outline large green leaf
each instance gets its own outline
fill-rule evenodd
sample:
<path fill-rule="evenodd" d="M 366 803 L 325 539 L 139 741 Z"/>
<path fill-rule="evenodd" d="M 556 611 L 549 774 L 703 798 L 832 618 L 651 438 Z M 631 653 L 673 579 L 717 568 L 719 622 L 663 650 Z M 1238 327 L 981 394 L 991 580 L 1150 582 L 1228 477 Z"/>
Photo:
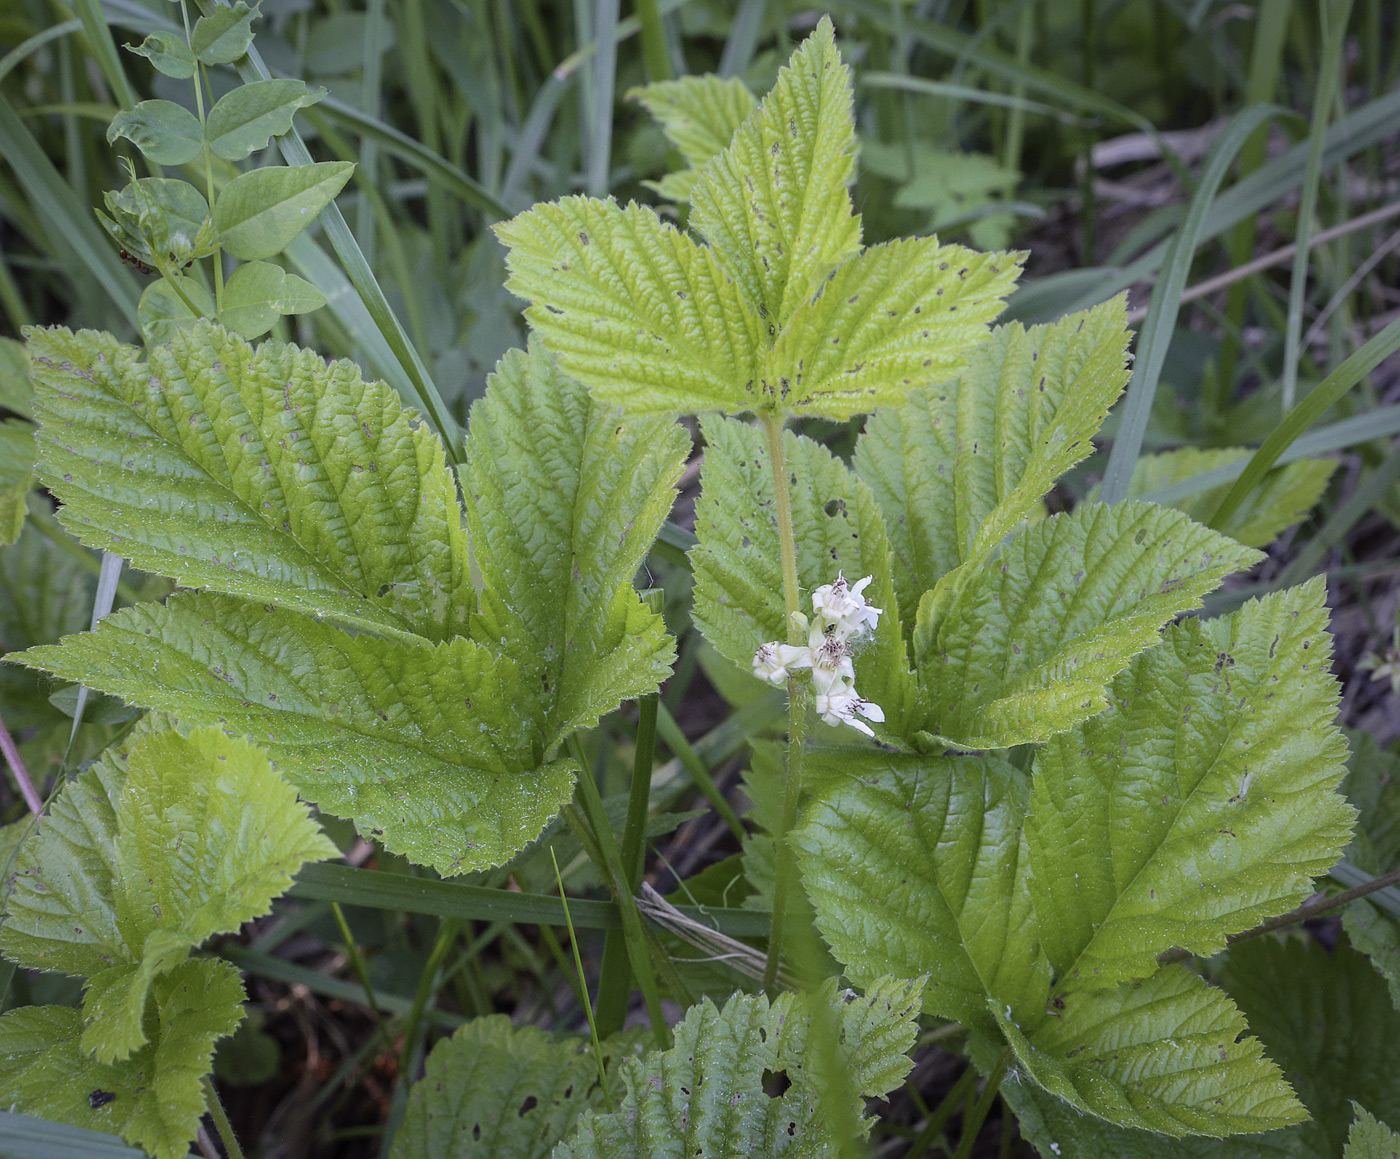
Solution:
<path fill-rule="evenodd" d="M 412 1087 L 403 1121 L 394 1140 L 393 1159 L 542 1159 L 570 1132 L 585 1109 L 603 1107 L 597 1060 L 586 1037 L 556 1038 L 532 1026 L 515 1026 L 502 1014 L 474 1019 L 437 1044 L 427 1059 L 423 1078 Z M 636 1052 L 639 1033 L 632 1031 L 603 1043 L 606 1069 L 614 1076 L 621 1059 Z"/>
<path fill-rule="evenodd" d="M 924 1010 L 996 1033 L 987 1003 L 989 994 L 1022 1017 L 1043 1012 L 1050 983 L 1048 964 L 1039 950 L 1027 883 L 1027 854 L 1021 834 L 1027 788 L 1020 772 L 994 757 L 922 757 L 887 753 L 815 750 L 806 761 L 807 780 L 831 776 L 836 785 L 818 796 L 792 838 L 806 891 L 816 911 L 818 927 L 849 975 L 859 983 L 886 973 L 931 976 L 924 994 Z"/>
<path fill-rule="evenodd" d="M 1201 1134 L 1217 1136 L 1274 1129 L 1303 1121 L 1307 1114 L 1256 1038 L 1244 1038 L 1245 1019 L 1227 996 L 1181 966 L 1168 966 L 1149 978 L 1109 990 L 1080 990 L 1057 999 L 1055 1013 L 1028 1034 L 992 1002 L 997 1017 L 1021 1064 L 1037 1082 L 1070 1104 L 1117 1124 L 1174 1136 Z"/>
<path fill-rule="evenodd" d="M 146 1025 L 150 1041 L 127 1060 L 111 1064 L 100 1063 L 81 1049 L 82 1020 L 79 1011 L 68 1007 L 32 1006 L 12 1010 L 0 1017 L 0 1084 L 8 1108 L 76 1126 L 119 1134 L 158 1159 L 185 1159 L 205 1108 L 203 1078 L 209 1072 L 215 1041 L 234 1030 L 243 1015 L 243 989 L 235 967 L 216 959 L 189 960 L 155 981 Z"/>
<path fill-rule="evenodd" d="M 701 424 L 707 442 L 702 493 L 696 508 L 697 545 L 690 554 L 696 582 L 693 615 L 707 639 L 724 655 L 748 672 L 759 644 L 787 639 L 772 467 L 763 430 L 730 418 L 708 417 Z M 853 582 L 871 574 L 876 578 L 864 594 L 870 603 L 884 608 L 871 642 L 855 656 L 856 685 L 862 695 L 883 707 L 890 731 L 899 736 L 912 689 L 902 637 L 895 612 L 889 547 L 879 512 L 867 487 L 837 458 L 815 441 L 784 431 L 784 438 L 800 588 L 808 593 L 835 580 L 839 571 Z"/>
<path fill-rule="evenodd" d="M 1312 1159 L 1332 1159 L 1341 1154 L 1353 1119 L 1351 1099 L 1356 1101 L 1393 1129 L 1400 1128 L 1400 1015 L 1391 1003 L 1385 984 L 1363 957 L 1341 941 L 1331 951 L 1308 936 L 1285 939 L 1256 938 L 1231 948 L 1220 981 L 1239 1005 L 1270 1056 L 1279 1063 L 1313 1118 L 1299 1129 L 1301 1142 L 1295 1154 Z"/>
<path fill-rule="evenodd" d="M 571 197 L 532 209 L 495 229 L 508 248 L 506 288 L 533 303 L 525 312 L 530 324 L 558 354 L 562 367 L 588 385 L 602 401 L 616 403 L 635 413 L 677 414 L 719 408 L 735 411 L 751 409 L 763 400 L 759 394 L 759 350 L 765 345 L 760 320 L 712 253 L 638 205 Z"/>
<path fill-rule="evenodd" d="M 914 633 L 914 657 L 921 688 L 924 730 L 965 749 L 1001 748 L 1046 739 L 1099 712 L 1106 704 L 1106 686 L 1174 615 L 1191 608 L 1224 577 L 1254 562 L 1259 554 L 1174 512 L 1138 501 L 1112 505 L 1087 503 L 1023 529 L 1007 541 L 995 566 L 983 567 L 959 584 L 952 601 L 941 601 L 938 589 L 924 595 Z"/>
<path fill-rule="evenodd" d="M 425 426 L 413 424 L 390 387 L 363 381 L 357 368 L 290 345 L 268 342 L 255 349 L 213 324 L 201 321 L 149 356 L 104 334 L 53 329 L 30 333 L 43 481 L 65 504 L 61 515 L 79 538 L 191 587 L 205 587 L 374 629 L 441 639 L 464 629 L 472 597 L 465 531 L 440 442 Z"/>
<path fill-rule="evenodd" d="M 1206 955 L 1225 947 L 1226 937 L 1295 906 L 1312 892 L 1311 879 L 1334 865 L 1347 841 L 1355 812 L 1336 790 L 1344 773 L 1345 743 L 1334 723 L 1339 688 L 1329 671 L 1330 646 L 1320 578 L 1207 623 L 1192 619 L 1169 630 L 1163 645 L 1143 655 L 1114 682 L 1108 711 L 1050 743 L 1037 758 L 1027 834 L 1031 854 L 1032 888 L 1043 943 L 1063 989 L 1108 987 L 1153 973 L 1157 954 L 1176 945 Z"/>
<path fill-rule="evenodd" d="M 213 594 L 183 594 L 160 606 L 143 605 L 108 616 L 96 630 L 26 654 L 25 662 L 115 694 L 132 703 L 171 711 L 190 724 L 216 724 L 252 737 L 271 754 L 280 771 L 322 809 L 349 818 L 392 850 L 449 874 L 498 865 L 534 839 L 571 794 L 574 768 L 570 761 L 547 761 L 542 725 L 522 712 L 532 702 L 519 685 L 516 663 L 462 637 L 435 646 L 352 637 L 327 623 Z"/>
<path fill-rule="evenodd" d="M 885 516 L 895 554 L 895 578 L 903 621 L 911 627 L 921 595 L 961 564 L 976 573 L 1005 537 L 1024 521 L 1042 515 L 1041 498 L 1062 474 L 1092 452 L 1091 440 L 1127 382 L 1125 301 L 1121 296 L 1083 314 L 1069 316 L 1054 325 L 1025 328 L 1015 323 L 993 330 L 991 340 L 971 353 L 968 369 L 954 383 L 912 391 L 903 407 L 880 410 L 870 418 L 855 450 L 855 469 L 871 488 Z"/>
<path fill-rule="evenodd" d="M 688 201 L 692 187 L 706 164 L 728 146 L 736 131 L 757 107 L 756 101 L 741 79 L 709 74 L 656 82 L 630 90 L 627 95 L 641 103 L 658 123 L 668 139 L 680 152 L 687 165 L 686 169 L 669 174 L 659 182 L 646 183 L 663 196 L 675 201 Z"/>
<path fill-rule="evenodd" d="M 861 241 L 860 219 L 853 213 L 848 185 L 852 178 L 856 148 L 849 70 L 839 57 L 830 18 L 822 18 L 813 34 L 797 49 L 757 111 L 742 124 L 727 147 L 708 164 L 691 191 L 691 223 L 717 250 L 724 265 L 774 329 L 781 329 L 835 267 L 858 252 Z"/>
<path fill-rule="evenodd" d="M 338 854 L 260 750 L 211 728 L 184 736 L 174 731 L 145 734 L 122 759 L 109 753 L 60 793 L 39 833 L 22 847 L 0 943 L 6 956 L 29 968 L 56 970 L 88 977 L 82 1049 L 106 1064 L 124 1059 L 145 1044 L 146 996 L 154 979 L 174 968 L 212 934 L 234 932 L 245 922 L 267 912 L 304 863 Z"/>
<path fill-rule="evenodd" d="M 901 403 L 912 389 L 950 378 L 966 367 L 968 354 L 982 342 L 1020 272 L 1021 257 L 1005 253 L 982 254 L 955 245 L 940 245 L 936 237 L 893 241 L 866 249 L 840 265 L 815 298 L 795 306 L 776 338 L 764 370 L 765 391 L 791 413 L 845 419 L 852 415 Z"/>
<path fill-rule="evenodd" d="M 537 343 L 529 353 L 510 351 L 489 381 L 485 397 L 473 406 L 462 479 L 476 562 L 483 581 L 480 618 L 472 626 L 473 637 L 486 642 L 506 641 L 518 668 L 522 709 L 539 721 L 549 750 L 577 727 L 590 725 L 621 702 L 653 691 L 668 674 L 675 652 L 661 617 L 645 608 L 631 583 L 674 501 L 674 487 L 691 444 L 687 432 L 674 421 L 618 418 L 615 408 L 591 399 L 586 389 L 560 372 L 547 352 Z"/>
<path fill-rule="evenodd" d="M 1353 1103 L 1357 1117 L 1352 1125 L 1342 1159 L 1400 1159 L 1400 1136 L 1370 1114 L 1359 1104 Z"/>
<path fill-rule="evenodd" d="M 911 1065 L 906 1055 L 916 1036 L 921 981 L 907 982 L 886 978 L 875 981 L 863 995 L 839 992 L 833 979 L 808 996 L 787 992 L 770 1002 L 766 995 L 735 995 L 719 1010 L 707 998 L 691 1008 L 676 1030 L 672 1049 L 624 1061 L 619 1070 L 625 1091 L 619 1109 L 609 1114 L 586 1113 L 576 1134 L 553 1152 L 560 1159 L 618 1159 L 664 1155 L 838 1155 L 832 1128 L 838 1110 L 860 1122 L 864 1097 L 882 1095 L 902 1082 Z M 768 1074 L 784 1074 L 789 1085 L 780 1097 L 767 1096 L 763 1087 Z M 844 1108 L 834 1104 L 831 1087 L 844 1083 L 848 1101 Z"/>

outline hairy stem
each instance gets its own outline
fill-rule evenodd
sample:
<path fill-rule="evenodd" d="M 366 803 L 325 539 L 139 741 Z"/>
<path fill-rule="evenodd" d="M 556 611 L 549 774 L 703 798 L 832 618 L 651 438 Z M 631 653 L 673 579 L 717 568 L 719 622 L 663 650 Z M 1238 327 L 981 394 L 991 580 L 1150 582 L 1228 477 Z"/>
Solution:
<path fill-rule="evenodd" d="M 216 1133 L 229 1159 L 244 1159 L 244 1155 L 239 1144 L 210 1077 L 206 1075 L 203 1081 L 206 1101 L 206 1107 L 212 1119 Z"/>

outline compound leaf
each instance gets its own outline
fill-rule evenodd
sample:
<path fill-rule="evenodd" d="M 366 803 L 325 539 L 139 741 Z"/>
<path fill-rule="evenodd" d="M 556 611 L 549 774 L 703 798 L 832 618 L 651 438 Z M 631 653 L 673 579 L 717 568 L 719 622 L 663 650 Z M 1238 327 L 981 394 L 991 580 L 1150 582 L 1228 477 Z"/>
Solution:
<path fill-rule="evenodd" d="M 814 750 L 805 769 L 812 780 L 830 774 L 834 785 L 814 801 L 792 838 L 806 891 L 815 909 L 817 925 L 846 972 L 858 983 L 884 973 L 931 976 L 924 994 L 924 1010 L 994 1034 L 996 1024 L 987 1011 L 988 997 L 1023 1015 L 1042 1012 L 1049 992 L 1049 966 L 1036 944 L 1035 918 L 1026 886 L 1027 854 L 1021 831 L 1026 802 L 1025 780 L 1013 767 L 994 757 L 929 757 L 888 753 Z"/>
<path fill-rule="evenodd" d="M 1070 315 L 1055 324 L 1026 329 L 1016 322 L 993 330 L 990 340 L 971 353 L 968 368 L 954 383 L 914 390 L 901 407 L 878 410 L 868 421 L 854 453 L 855 470 L 870 487 L 885 516 L 895 555 L 895 578 L 903 621 L 912 627 L 921 595 L 961 565 L 968 565 L 964 577 L 979 572 L 1000 543 L 1022 522 L 1041 517 L 1041 498 L 1065 472 L 1092 452 L 1091 439 L 1127 383 L 1125 299 L 1121 296 L 1082 314 Z"/>
<path fill-rule="evenodd" d="M 519 685 L 516 663 L 462 637 L 435 646 L 355 636 L 303 616 L 210 593 L 176 595 L 163 606 L 141 605 L 107 616 L 96 630 L 26 654 L 24 662 L 121 696 L 130 703 L 170 711 L 191 725 L 217 725 L 255 738 L 289 780 L 325 811 L 353 819 L 364 834 L 379 836 L 390 849 L 448 875 L 498 865 L 536 837 L 572 793 L 573 763 L 545 760 L 541 725 L 521 712 L 529 702 Z"/>
<path fill-rule="evenodd" d="M 749 301 L 760 306 L 771 332 L 781 329 L 835 267 L 858 252 L 861 242 L 861 220 L 853 213 L 848 185 L 852 179 L 856 148 L 849 71 L 837 52 L 831 20 L 823 17 L 810 37 L 796 50 L 756 112 L 743 123 L 725 149 L 709 163 L 691 190 L 691 225 L 715 247 L 727 271 L 740 283 Z"/>
<path fill-rule="evenodd" d="M 1241 1038 L 1246 1029 L 1244 1017 L 1227 996 L 1180 966 L 1172 965 L 1149 978 L 1109 990 L 1074 991 L 1057 1001 L 1056 1013 L 1027 1034 L 992 1003 L 1003 1031 L 1030 1076 L 1060 1099 L 1116 1124 L 1177 1136 L 1196 1134 L 1217 1136 L 1264 1131 L 1301 1122 L 1308 1115 L 1256 1038 Z"/>
<path fill-rule="evenodd" d="M 658 123 L 667 138 L 681 153 L 688 168 L 668 175 L 659 182 L 645 183 L 668 199 L 685 202 L 704 165 L 728 146 L 736 131 L 757 107 L 757 102 L 743 82 L 737 77 L 724 78 L 708 74 L 656 82 L 630 90 L 627 96 L 640 102 Z"/>
<path fill-rule="evenodd" d="M 462 479 L 476 563 L 482 577 L 481 610 L 471 633 L 482 642 L 509 641 L 509 652 L 519 666 L 519 685 L 543 731 L 547 750 L 579 726 L 590 726 L 619 703 L 654 691 L 669 672 L 675 649 L 660 616 L 644 607 L 631 583 L 674 501 L 674 487 L 691 444 L 687 432 L 673 421 L 640 418 L 620 421 L 615 408 L 593 400 L 583 386 L 559 372 L 548 352 L 536 342 L 529 353 L 513 350 L 502 359 L 482 399 L 473 406 Z"/>
<path fill-rule="evenodd" d="M 838 992 L 833 978 L 810 995 L 784 993 L 770 1003 L 766 995 L 735 995 L 719 1010 L 707 998 L 691 1007 L 675 1031 L 674 1048 L 623 1061 L 619 1069 L 625 1092 L 619 1110 L 606 1114 L 586 1112 L 575 1135 L 555 1150 L 557 1159 L 616 1158 L 659 1155 L 836 1155 L 839 1151 L 831 1124 L 833 1079 L 844 1083 L 849 1099 L 845 1113 L 867 1130 L 861 1098 L 883 1094 L 901 1082 L 911 1066 L 906 1053 L 915 1041 L 921 983 L 886 978 L 875 981 L 863 995 Z M 783 1073 L 790 1084 L 780 1097 L 768 1097 L 763 1086 L 766 1072 Z"/>
<path fill-rule="evenodd" d="M 1031 853 L 1032 891 L 1043 943 L 1064 989 L 1105 987 L 1153 973 L 1157 954 L 1176 945 L 1206 955 L 1224 947 L 1227 936 L 1294 907 L 1312 893 L 1311 879 L 1334 865 L 1346 843 L 1355 812 L 1336 790 L 1344 772 L 1345 744 L 1334 724 L 1339 689 L 1329 670 L 1330 649 L 1322 580 L 1316 579 L 1209 622 L 1189 620 L 1169 630 L 1163 645 L 1142 655 L 1114 683 L 1107 711 L 1051 742 L 1037 758 L 1026 833 Z"/>
<path fill-rule="evenodd" d="M 30 331 L 43 482 L 63 501 L 63 520 L 84 543 L 121 554 L 140 567 L 171 576 L 184 586 L 206 587 L 382 631 L 441 639 L 463 629 L 472 600 L 465 530 L 440 441 L 425 426 L 415 426 L 390 387 L 363 381 L 357 368 L 290 345 L 268 342 L 255 349 L 212 323 L 198 321 L 148 357 L 104 334 L 56 329 Z"/>
<path fill-rule="evenodd" d="M 1004 546 L 997 564 L 969 575 L 950 602 L 941 603 L 937 589 L 924 594 L 914 633 L 914 656 L 921 687 L 925 729 L 964 749 L 998 748 L 1044 740 L 1100 711 L 1106 705 L 1105 686 L 1138 652 L 1152 644 L 1169 618 L 1194 606 L 1227 575 L 1253 563 L 1259 554 L 1174 512 L 1136 501 L 1112 506 L 1088 503 L 1020 530 Z"/>
<path fill-rule="evenodd" d="M 236 968 L 218 959 L 188 960 L 154 982 L 146 1021 L 150 1041 L 129 1058 L 113 1064 L 101 1063 L 81 1049 L 82 1015 L 72 1007 L 25 1006 L 0 1016 L 0 1085 L 10 1109 L 85 1128 L 116 1133 L 158 1159 L 185 1159 L 205 1108 L 203 1077 L 209 1073 L 215 1041 L 234 1030 L 243 1015 L 243 989 Z"/>
<path fill-rule="evenodd" d="M 620 404 L 633 413 L 677 414 L 719 408 L 745 410 L 757 404 L 758 354 L 764 341 L 758 317 L 710 251 L 639 205 L 570 197 L 529 210 L 495 229 L 508 250 L 506 289 L 533 303 L 524 313 L 530 324 L 558 354 L 563 369 L 583 381 L 601 401 Z"/>

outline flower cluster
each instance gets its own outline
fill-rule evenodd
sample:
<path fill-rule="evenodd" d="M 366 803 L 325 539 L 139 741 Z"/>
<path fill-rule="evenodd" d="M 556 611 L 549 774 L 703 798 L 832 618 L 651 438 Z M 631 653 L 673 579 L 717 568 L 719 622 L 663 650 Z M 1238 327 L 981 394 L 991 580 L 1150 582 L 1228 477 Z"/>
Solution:
<path fill-rule="evenodd" d="M 873 737 L 873 730 L 858 717 L 877 722 L 885 720 L 881 707 L 860 697 L 855 691 L 851 641 L 875 627 L 882 609 L 869 605 L 861 594 L 873 577 L 866 577 L 851 586 L 840 573 L 834 583 L 818 587 L 812 595 L 815 618 L 810 622 L 808 644 L 794 645 L 771 642 L 759 646 L 752 662 L 755 674 L 775 685 L 783 685 L 794 670 L 810 669 L 818 713 L 827 724 L 847 724 Z"/>

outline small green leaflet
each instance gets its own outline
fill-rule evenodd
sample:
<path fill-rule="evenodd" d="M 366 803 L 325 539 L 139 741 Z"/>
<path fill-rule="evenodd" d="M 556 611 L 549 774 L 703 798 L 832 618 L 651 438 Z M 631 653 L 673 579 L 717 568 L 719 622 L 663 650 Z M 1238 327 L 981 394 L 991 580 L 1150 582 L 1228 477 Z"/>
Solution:
<path fill-rule="evenodd" d="M 637 419 L 621 422 L 614 408 L 593 400 L 580 384 L 559 372 L 547 351 L 536 342 L 528 353 L 513 350 L 502 359 L 483 399 L 473 405 L 462 482 L 476 563 L 483 581 L 479 617 L 472 622 L 473 637 L 491 645 L 506 645 L 519 667 L 519 710 L 538 721 L 548 751 L 578 727 L 588 727 L 621 702 L 652 692 L 669 673 L 675 650 L 661 617 L 644 606 L 631 583 L 670 509 L 691 440 L 683 428 L 673 421 Z"/>
<path fill-rule="evenodd" d="M 213 317 L 217 309 L 213 296 L 202 283 L 184 275 L 172 274 L 151 283 L 142 294 L 138 307 L 137 316 L 142 335 L 150 346 L 159 346 L 171 343 L 182 330 L 192 327 L 206 317 Z"/>
<path fill-rule="evenodd" d="M 188 79 L 194 76 L 196 68 L 196 59 L 183 35 L 171 32 L 158 31 L 150 33 L 140 45 L 123 45 L 126 49 L 136 55 L 146 57 L 161 74 L 177 79 Z"/>
<path fill-rule="evenodd" d="M 1249 604 L 1233 615 L 1206 622 L 1191 619 L 1169 630 L 1163 645 L 1141 656 L 1114 683 L 1107 712 L 1054 739 L 1036 758 L 1027 835 L 1031 853 L 1032 891 L 1044 945 L 1063 990 L 1109 986 L 1153 972 L 1157 954 L 1177 945 L 1206 956 L 1224 947 L 1227 936 L 1300 904 L 1312 892 L 1312 880 L 1337 862 L 1356 814 L 1337 791 L 1344 771 L 1345 742 L 1334 724 L 1339 689 L 1329 670 L 1330 651 L 1323 582 L 1318 580 Z"/>
<path fill-rule="evenodd" d="M 195 56 L 205 65 L 232 64 L 245 55 L 253 39 L 251 22 L 261 16 L 257 2 L 250 8 L 243 0 L 236 0 L 234 4 L 214 6 L 209 15 L 200 17 L 195 23 L 190 42 L 190 46 Z"/>
<path fill-rule="evenodd" d="M 987 559 L 1018 525 L 1043 514 L 1041 500 L 1058 478 L 1092 451 L 1091 440 L 1128 381 L 1125 299 L 1121 296 L 1085 313 L 1067 316 L 1054 325 L 1025 328 L 1016 323 L 993 329 L 990 340 L 971 353 L 967 370 L 953 383 L 912 391 L 903 406 L 879 410 L 867 422 L 853 458 L 856 471 L 870 487 L 883 513 L 894 550 L 901 619 L 912 628 L 920 597 L 961 565 L 967 565 L 961 579 L 982 571 Z"/>
<path fill-rule="evenodd" d="M 871 1121 L 863 1117 L 863 1097 L 881 1096 L 901 1083 L 911 1065 L 906 1053 L 914 1044 L 922 982 L 885 978 L 875 981 L 863 995 L 838 991 L 833 978 L 809 995 L 785 992 L 770 1003 L 765 995 L 736 994 L 719 1010 L 707 998 L 691 1008 L 675 1031 L 674 1048 L 623 1061 L 620 1071 L 624 1091 L 619 1109 L 606 1114 L 587 1112 L 574 1136 L 553 1152 L 558 1159 L 641 1159 L 658 1154 L 779 1156 L 785 1154 L 835 1156 L 841 1152 L 830 1117 L 838 1109 L 866 1132 Z M 763 1084 L 767 1072 L 783 1072 L 791 1085 L 781 1097 L 768 1097 Z"/>
<path fill-rule="evenodd" d="M 215 1041 L 232 1032 L 243 1015 L 243 990 L 236 967 L 216 959 L 188 960 L 154 982 L 147 1024 L 150 1041 L 127 1060 L 110 1065 L 98 1062 L 80 1049 L 81 1013 L 69 1007 L 26 1006 L 0 1016 L 0 1089 L 6 1092 L 6 1107 L 75 1126 L 116 1133 L 158 1159 L 185 1159 L 205 1108 L 203 1077 L 209 1072 Z"/>
<path fill-rule="evenodd" d="M 214 220 L 222 247 L 230 256 L 247 261 L 268 259 L 280 253 L 331 202 L 349 180 L 355 167 L 353 162 L 322 162 L 295 166 L 268 166 L 241 173 L 227 184 L 217 199 Z"/>
<path fill-rule="evenodd" d="M 128 139 L 140 149 L 147 159 L 159 165 L 179 166 L 195 159 L 203 149 L 203 133 L 198 118 L 184 107 L 168 100 L 145 100 L 130 109 L 118 112 L 109 125 L 106 138 L 110 144 L 121 138 Z"/>
<path fill-rule="evenodd" d="M 244 84 L 222 96 L 210 111 L 206 125 L 206 136 L 210 147 L 216 156 L 229 161 L 238 161 L 267 146 L 270 139 L 289 131 L 296 110 L 316 103 L 326 96 L 325 88 L 313 89 L 297 79 L 271 79 Z"/>
<path fill-rule="evenodd" d="M 586 1108 L 603 1109 L 603 1094 L 591 1045 L 586 1037 L 558 1038 L 531 1026 L 514 1026 L 503 1014 L 473 1019 L 448 1038 L 439 1042 L 428 1057 L 423 1078 L 412 1087 L 402 1125 L 394 1139 L 392 1159 L 441 1159 L 446 1156 L 469 1155 L 474 1159 L 542 1159 L 570 1133 Z M 622 1060 L 638 1052 L 640 1033 L 632 1030 L 602 1043 L 611 1083 Z"/>
<path fill-rule="evenodd" d="M 130 183 L 120 191 L 107 191 L 103 199 L 110 216 L 96 210 L 98 219 L 116 243 L 137 259 L 164 270 L 183 267 L 189 262 L 212 253 L 217 246 L 207 202 L 195 187 L 182 180 L 159 178 L 141 178 Z M 202 284 L 190 279 L 190 283 L 207 295 Z"/>
<path fill-rule="evenodd" d="M 727 417 L 706 417 L 701 424 L 707 443 L 702 492 L 696 508 L 697 545 L 690 554 L 696 581 L 693 617 L 711 644 L 747 673 L 756 649 L 763 642 L 787 639 L 771 463 L 763 430 Z M 902 735 L 904 715 L 913 690 L 894 602 L 889 548 L 880 516 L 868 488 L 837 458 L 815 441 L 785 431 L 783 436 L 789 475 L 799 582 L 804 593 L 834 581 L 840 571 L 852 582 L 872 574 L 875 578 L 865 597 L 884 610 L 872 639 L 855 657 L 858 689 L 885 710 L 889 732 Z"/>
<path fill-rule="evenodd" d="M 1370 1114 L 1358 1103 L 1352 1102 L 1357 1116 L 1351 1128 L 1342 1159 L 1400 1159 L 1400 1136 Z"/>
<path fill-rule="evenodd" d="M 183 586 L 206 587 L 386 632 L 441 639 L 463 629 L 472 597 L 466 543 L 454 487 L 438 437 L 411 422 L 395 392 L 381 383 L 366 383 L 350 362 L 328 363 L 314 352 L 275 342 L 253 349 L 214 324 L 196 322 L 148 357 L 106 335 L 57 329 L 29 331 L 40 431 L 41 479 L 63 502 L 62 519 L 85 543 L 122 554 L 137 566 L 174 577 Z"/>
<path fill-rule="evenodd" d="M 1218 530 L 1251 547 L 1263 547 L 1273 542 L 1285 529 L 1303 519 L 1319 501 L 1338 463 L 1331 459 L 1303 459 L 1280 466 L 1269 472 Z M 1183 448 L 1139 457 L 1129 485 L 1129 497 L 1141 496 L 1191 477 L 1249 458 L 1253 452 L 1247 448 Z M 1210 518 L 1231 485 L 1227 483 L 1169 504 L 1203 523 Z"/>
<path fill-rule="evenodd" d="M 123 1060 L 146 1044 L 146 998 L 153 981 L 173 969 L 211 935 L 236 931 L 244 922 L 267 912 L 303 864 L 338 854 L 261 751 L 210 728 L 185 737 L 177 732 L 148 733 L 132 746 L 124 761 L 110 751 L 61 793 L 40 832 L 22 847 L 0 946 L 7 957 L 30 969 L 57 970 L 88 978 L 82 1048 L 104 1064 Z"/>
<path fill-rule="evenodd" d="M 937 588 L 922 597 L 913 638 L 915 664 L 922 693 L 923 730 L 965 750 L 1000 748 L 1044 740 L 1099 712 L 1106 704 L 1106 686 L 1136 653 L 1154 643 L 1161 628 L 1172 616 L 1193 607 L 1226 576 L 1256 562 L 1259 554 L 1174 512 L 1138 501 L 1112 505 L 1088 503 L 1020 530 L 1006 542 L 995 565 L 968 575 L 941 609 Z"/>
<path fill-rule="evenodd" d="M 658 123 L 668 139 L 681 153 L 688 168 L 668 175 L 659 182 L 644 182 L 669 200 L 688 201 L 692 187 L 706 164 L 728 146 L 734 134 L 758 105 L 740 78 L 724 78 L 708 74 L 657 82 L 630 90 L 626 96 L 641 103 Z"/>
<path fill-rule="evenodd" d="M 264 262 L 251 262 L 240 265 L 226 283 L 223 298 L 223 306 L 218 315 L 220 323 L 243 338 L 254 339 L 266 332 L 280 316 L 310 312 L 326 304 L 326 297 L 314 285 L 272 263 Z"/>

